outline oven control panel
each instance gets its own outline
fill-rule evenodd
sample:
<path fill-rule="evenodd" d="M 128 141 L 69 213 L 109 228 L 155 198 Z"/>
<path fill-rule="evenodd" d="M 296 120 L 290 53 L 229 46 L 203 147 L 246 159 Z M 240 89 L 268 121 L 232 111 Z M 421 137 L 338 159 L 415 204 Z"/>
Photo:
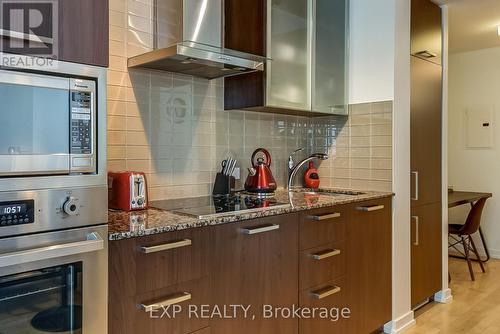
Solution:
<path fill-rule="evenodd" d="M 16 225 L 27 224 L 34 223 L 34 200 L 19 200 L 21 201 L 16 201 L 0 202 L 0 227 Z"/>

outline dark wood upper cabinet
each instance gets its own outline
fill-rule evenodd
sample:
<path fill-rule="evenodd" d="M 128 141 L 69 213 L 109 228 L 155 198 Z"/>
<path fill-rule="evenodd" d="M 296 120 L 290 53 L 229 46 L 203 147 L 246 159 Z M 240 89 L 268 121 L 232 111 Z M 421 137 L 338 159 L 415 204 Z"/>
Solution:
<path fill-rule="evenodd" d="M 58 23 L 59 29 L 59 60 L 92 65 L 107 67 L 109 62 L 109 5 L 108 0 L 59 0 Z"/>
<path fill-rule="evenodd" d="M 56 2 L 57 4 L 57 14 L 52 13 L 57 21 L 57 60 L 106 67 L 107 67 L 109 62 L 109 5 L 108 0 L 60 0 Z M 17 46 L 16 49 L 5 51 L 17 54 L 36 55 L 33 50 L 27 49 L 23 50 Z M 52 38 L 52 33 L 49 31 L 41 33 L 43 37 Z M 0 36 L 1 40 L 8 40 L 7 36 Z M 18 39 L 16 45 L 20 45 Z"/>
<path fill-rule="evenodd" d="M 265 28 L 266 30 L 265 14 L 266 2 L 262 0 L 224 0 L 224 46 L 230 49 L 261 56 L 265 56 Z"/>
<path fill-rule="evenodd" d="M 252 73 L 225 78 L 224 110 L 243 109 L 261 112 L 307 116 L 347 115 L 346 98 L 347 0 L 319 0 L 311 2 L 307 0 L 291 1 L 271 1 L 257 0 L 253 1 L 237 0 L 228 0 L 225 5 L 225 47 L 236 50 L 265 56 L 269 59 L 266 63 L 264 72 Z"/>
<path fill-rule="evenodd" d="M 411 0 L 411 9 L 412 13 L 411 18 L 411 54 L 437 64 L 442 64 L 442 21 L 441 8 L 437 5 L 428 0 Z"/>
<path fill-rule="evenodd" d="M 225 5 L 224 44 L 226 48 L 258 55 L 265 56 L 266 54 L 265 36 L 266 28 L 266 1 L 262 0 L 226 0 Z M 225 110 L 241 109 L 253 107 L 264 104 L 265 76 L 263 72 L 254 72 L 248 74 L 228 77 L 224 78 L 224 106 Z"/>

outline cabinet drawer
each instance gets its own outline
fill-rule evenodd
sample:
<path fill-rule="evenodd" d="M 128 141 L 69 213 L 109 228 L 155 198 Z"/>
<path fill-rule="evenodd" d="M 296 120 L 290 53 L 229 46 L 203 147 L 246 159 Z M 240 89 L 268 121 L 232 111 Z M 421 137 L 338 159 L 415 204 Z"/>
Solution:
<path fill-rule="evenodd" d="M 306 250 L 300 252 L 299 279 L 299 283 L 300 289 L 304 289 L 315 286 L 345 274 L 345 269 L 346 261 L 344 242 L 338 242 L 327 244 Z"/>
<path fill-rule="evenodd" d="M 110 243 L 110 277 L 114 280 L 110 282 L 110 291 L 117 291 L 117 293 L 130 296 L 167 287 L 171 285 L 200 278 L 208 275 L 208 254 L 210 235 L 210 228 L 196 228 L 188 230 L 171 232 L 126 240 L 114 241 Z"/>
<path fill-rule="evenodd" d="M 301 308 L 325 308 L 332 311 L 331 317 L 326 318 L 322 318 L 316 313 L 316 317 L 307 319 L 303 318 L 299 320 L 299 333 L 304 334 L 345 333 L 345 331 L 348 319 L 342 319 L 341 314 L 343 308 L 348 308 L 347 301 L 347 290 L 345 276 L 315 287 L 303 290 L 299 293 L 299 302 Z"/>
<path fill-rule="evenodd" d="M 132 334 L 143 333 L 154 334 L 158 333 L 181 334 L 185 334 L 195 332 L 201 329 L 205 329 L 209 324 L 209 319 L 198 318 L 194 316 L 189 317 L 189 305 L 197 306 L 199 311 L 199 305 L 210 304 L 209 297 L 209 286 L 207 278 L 193 281 L 181 283 L 165 288 L 131 297 L 124 298 L 119 301 L 111 301 L 110 310 L 110 334 Z M 174 314 L 174 310 L 180 311 Z M 201 331 L 200 333 L 209 333 Z"/>
<path fill-rule="evenodd" d="M 301 214 L 300 225 L 300 232 L 299 245 L 301 250 L 307 249 L 328 243 L 345 239 L 345 224 L 348 212 L 347 206 L 342 206 L 338 206 L 309 211 Z"/>

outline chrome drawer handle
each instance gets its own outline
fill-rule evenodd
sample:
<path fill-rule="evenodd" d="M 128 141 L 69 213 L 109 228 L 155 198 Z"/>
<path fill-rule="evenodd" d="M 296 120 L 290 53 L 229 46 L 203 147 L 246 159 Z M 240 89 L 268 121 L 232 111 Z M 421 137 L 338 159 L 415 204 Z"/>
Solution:
<path fill-rule="evenodd" d="M 335 213 L 322 215 L 317 215 L 309 216 L 309 218 L 315 221 L 320 221 L 330 219 L 337 218 L 341 216 L 341 213 L 337 213 L 339 212 Z"/>
<path fill-rule="evenodd" d="M 381 210 L 385 208 L 384 205 L 373 205 L 375 206 L 361 207 L 360 207 L 355 208 L 359 211 L 367 212 L 371 212 Z"/>
<path fill-rule="evenodd" d="M 341 288 L 337 286 L 328 286 L 328 287 L 315 291 L 311 293 L 313 297 L 314 298 L 320 300 L 318 299 L 323 299 L 327 297 L 340 292 L 341 290 Z"/>
<path fill-rule="evenodd" d="M 256 234 L 277 230 L 280 228 L 280 225 L 274 224 L 271 225 L 261 226 L 258 227 L 244 228 L 241 229 L 243 233 L 243 234 L 250 235 Z"/>
<path fill-rule="evenodd" d="M 192 240 L 188 239 L 184 239 L 184 240 L 177 241 L 163 244 L 154 246 L 142 246 L 140 249 L 141 252 L 146 254 L 158 252 L 166 250 L 174 249 L 188 246 L 192 245 Z"/>
<path fill-rule="evenodd" d="M 311 255 L 314 260 L 321 260 L 335 256 L 340 254 L 342 252 L 338 249 L 328 249 L 328 250 L 312 254 Z"/>
<path fill-rule="evenodd" d="M 165 300 L 152 304 L 140 304 L 139 307 L 140 309 L 145 311 L 146 312 L 151 312 L 159 309 L 163 307 L 180 303 L 191 299 L 192 297 L 191 293 L 185 292 L 181 292 L 183 293 L 176 294 Z"/>

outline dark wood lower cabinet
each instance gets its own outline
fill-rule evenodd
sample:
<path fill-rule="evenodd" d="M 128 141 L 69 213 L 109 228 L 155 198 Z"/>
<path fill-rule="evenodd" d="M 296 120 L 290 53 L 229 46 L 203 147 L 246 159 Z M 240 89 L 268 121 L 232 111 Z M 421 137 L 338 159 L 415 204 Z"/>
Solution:
<path fill-rule="evenodd" d="M 291 307 L 298 304 L 298 218 L 296 214 L 271 217 L 221 226 L 214 228 L 214 241 L 212 287 L 214 303 L 221 305 L 250 305 L 253 315 L 246 319 L 240 316 L 236 319 L 213 319 L 211 325 L 213 333 L 222 334 L 281 334 L 290 334 L 297 333 L 297 319 L 274 318 L 263 319 L 263 305 L 269 305 L 275 307 Z M 256 319 L 251 319 L 254 314 Z"/>
<path fill-rule="evenodd" d="M 299 320 L 299 334 L 323 334 L 338 333 L 340 334 L 347 333 L 347 322 L 350 315 L 348 304 L 347 278 L 342 277 L 335 280 L 307 289 L 301 291 L 299 295 L 299 303 L 301 307 L 311 310 L 315 310 L 315 315 L 310 317 L 309 319 L 305 317 Z"/>
<path fill-rule="evenodd" d="M 412 287 L 411 298 L 412 306 L 414 307 L 431 297 L 442 288 L 442 238 L 442 219 L 441 221 L 442 214 L 441 203 L 431 204 L 412 208 L 411 227 L 411 277 Z"/>
<path fill-rule="evenodd" d="M 109 334 L 115 334 L 368 334 L 373 332 L 391 320 L 391 254 L 392 238 L 391 197 L 371 201 L 238 222 L 110 242 L 109 301 Z M 162 311 L 146 312 L 145 306 L 165 303 L 174 305 L 183 311 L 173 318 Z M 213 317 L 198 317 L 194 311 L 190 316 L 185 312 L 205 304 L 211 314 L 217 307 L 224 319 L 216 311 Z M 297 317 L 290 312 L 298 308 L 308 308 Z M 248 307 L 247 316 L 239 305 Z M 237 309 L 234 314 L 233 304 Z"/>
<path fill-rule="evenodd" d="M 190 308 L 196 307 L 198 311 L 202 305 L 210 304 L 209 285 L 208 277 L 198 280 L 176 284 L 168 287 L 137 295 L 136 296 L 111 299 L 109 307 L 109 334 L 158 334 L 162 333 L 175 334 L 187 334 L 209 326 L 209 319 L 193 316 L 189 314 Z M 176 304 L 172 306 L 150 311 L 141 308 L 141 305 L 152 305 L 174 299 L 185 294 L 190 294 L 190 299 Z"/>
<path fill-rule="evenodd" d="M 391 198 L 385 198 L 379 200 L 375 200 L 354 204 L 352 209 L 348 231 L 347 261 L 349 280 L 349 300 L 352 316 L 349 322 L 349 333 L 364 334 L 372 333 L 391 320 L 392 310 L 392 237 Z"/>

